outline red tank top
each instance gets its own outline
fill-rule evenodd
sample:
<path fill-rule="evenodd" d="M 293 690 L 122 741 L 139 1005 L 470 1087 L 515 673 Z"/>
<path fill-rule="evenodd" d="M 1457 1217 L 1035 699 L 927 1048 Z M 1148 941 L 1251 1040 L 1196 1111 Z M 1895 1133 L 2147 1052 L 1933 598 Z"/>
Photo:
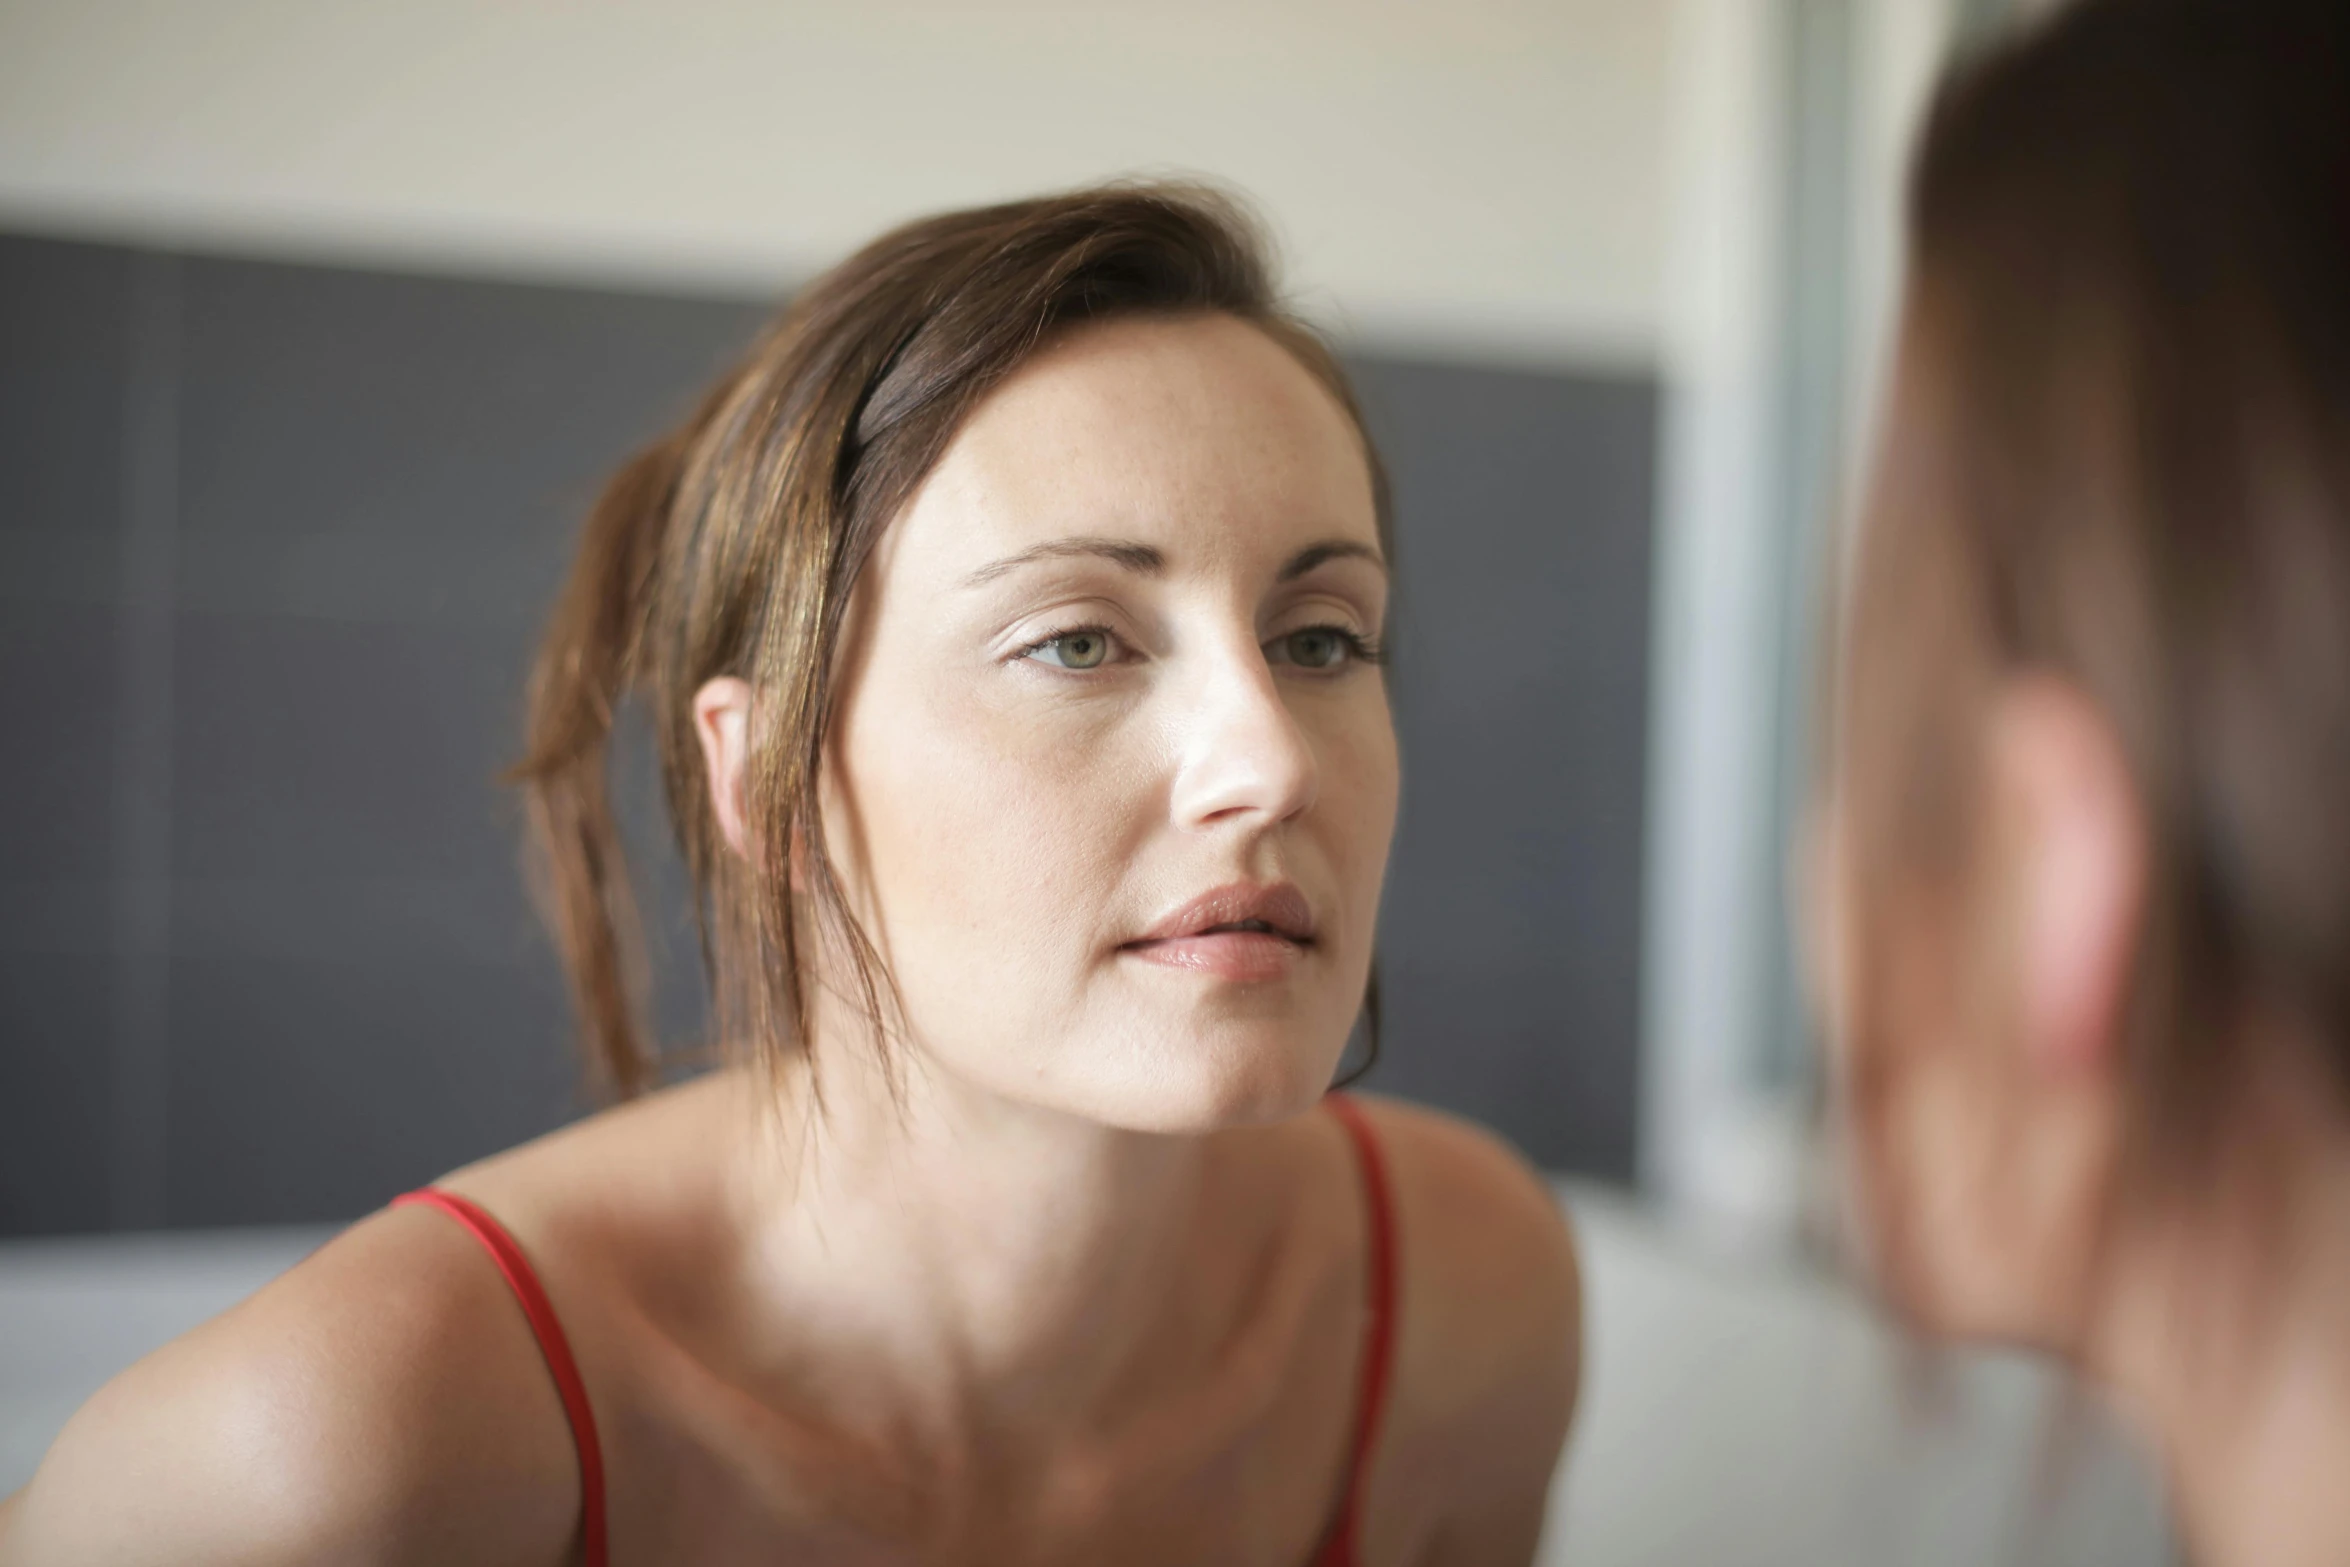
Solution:
<path fill-rule="evenodd" d="M 1358 1372 L 1358 1393 L 1346 1477 L 1335 1519 L 1313 1567 L 1356 1567 L 1362 1480 L 1375 1442 L 1391 1368 L 1397 1286 L 1395 1226 L 1385 1164 L 1375 1132 L 1361 1110 L 1346 1094 L 1333 1093 L 1324 1100 L 1350 1136 L 1365 1192 L 1369 1235 L 1367 1323 Z M 609 1567 L 602 1453 L 587 1389 L 549 1299 L 519 1245 L 502 1225 L 472 1201 L 434 1187 L 396 1197 L 391 1206 L 418 1205 L 438 1209 L 465 1227 L 492 1257 L 522 1308 L 559 1392 L 577 1449 L 581 1478 L 583 1567 Z"/>

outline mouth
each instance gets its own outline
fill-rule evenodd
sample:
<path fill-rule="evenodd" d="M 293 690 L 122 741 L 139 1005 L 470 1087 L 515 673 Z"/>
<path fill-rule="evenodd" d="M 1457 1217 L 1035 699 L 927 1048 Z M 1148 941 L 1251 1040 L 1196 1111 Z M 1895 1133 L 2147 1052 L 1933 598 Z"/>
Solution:
<path fill-rule="evenodd" d="M 1241 983 L 1261 982 L 1284 977 L 1315 946 L 1315 924 L 1310 904 L 1292 882 L 1269 884 L 1237 883 L 1217 888 L 1169 912 L 1141 937 L 1121 945 L 1120 952 L 1158 965 Z"/>

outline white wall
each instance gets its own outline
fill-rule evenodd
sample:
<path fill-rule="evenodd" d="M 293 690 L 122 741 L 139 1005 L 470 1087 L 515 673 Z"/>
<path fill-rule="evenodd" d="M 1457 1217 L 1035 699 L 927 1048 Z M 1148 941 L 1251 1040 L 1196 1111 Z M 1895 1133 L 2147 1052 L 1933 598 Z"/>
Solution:
<path fill-rule="evenodd" d="M 1677 0 L 1669 58 L 1669 184 L 1660 359 L 1666 390 L 1654 617 L 1644 992 L 1643 1167 L 1648 1184 L 1691 1217 L 1740 1242 L 1792 1228 L 1817 1170 L 1809 1094 L 1798 1084 L 1766 1082 L 1760 1061 L 1776 1015 L 1773 928 L 1795 917 L 1781 892 L 1789 829 L 1779 791 L 1782 660 L 1808 640 L 1814 605 L 1787 570 L 1805 530 L 1825 529 L 1834 548 L 1855 462 L 1863 456 L 1902 262 L 1896 216 L 1910 145 L 1958 23 L 1956 0 L 1851 0 L 1844 232 L 1828 236 L 1846 278 L 1838 451 L 1844 479 L 1820 487 L 1827 516 L 1792 516 L 1781 503 L 1793 464 L 1822 459 L 1791 447 L 1786 367 L 1797 350 L 1789 310 L 1790 8 L 1784 0 Z"/>
<path fill-rule="evenodd" d="M 1653 363 L 1658 333 L 1666 57 L 1673 0 L 1134 0 L 411 0 L 369 5 L 293 0 L 0 0 L 0 225 L 558 276 L 765 288 L 806 275 L 890 223 L 925 211 L 1140 170 L 1200 171 L 1239 184 L 1273 216 L 1307 308 L 1373 340 L 1538 361 Z"/>

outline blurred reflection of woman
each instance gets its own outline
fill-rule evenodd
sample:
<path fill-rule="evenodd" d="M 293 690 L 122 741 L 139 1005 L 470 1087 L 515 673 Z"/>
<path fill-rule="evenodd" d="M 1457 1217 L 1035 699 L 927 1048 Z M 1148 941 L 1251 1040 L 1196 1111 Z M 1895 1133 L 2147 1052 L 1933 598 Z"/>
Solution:
<path fill-rule="evenodd" d="M 2350 9 L 2330 0 L 2090 0 L 1956 76 L 1936 106 L 1913 181 L 1911 276 L 1895 386 L 1848 608 L 1822 864 L 1823 966 L 1876 1262 L 1891 1296 L 1927 1331 L 2052 1348 L 2110 1390 L 2158 1450 L 2198 1557 L 2223 1567 L 2350 1562 Z"/>
<path fill-rule="evenodd" d="M 808 288 L 683 427 L 626 466 L 596 509 L 541 658 L 523 767 L 560 936 L 600 1066 L 631 1103 L 464 1170 L 355 1227 L 257 1297 L 123 1374 L 75 1418 L 14 1510 L 6 1562 L 839 1563 L 1527 1563 L 1576 1388 L 1578 1284 L 1567 1230 L 1547 1189 L 1488 1137 L 1424 1111 L 1323 1096 L 1365 1001 L 1398 769 L 1379 649 L 1389 590 L 1383 484 L 1341 371 L 1275 304 L 1249 227 L 1212 195 L 1135 186 L 951 215 L 895 231 Z M 727 1037 L 754 1042 L 733 1067 L 661 1092 L 631 1009 L 628 899 L 601 778 L 613 709 L 632 694 L 649 707 Z"/>

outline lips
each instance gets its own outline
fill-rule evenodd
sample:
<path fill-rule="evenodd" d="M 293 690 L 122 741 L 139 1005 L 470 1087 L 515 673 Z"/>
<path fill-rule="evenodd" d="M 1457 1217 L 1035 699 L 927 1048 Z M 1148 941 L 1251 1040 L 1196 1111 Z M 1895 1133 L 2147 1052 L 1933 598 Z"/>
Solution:
<path fill-rule="evenodd" d="M 1120 951 L 1159 965 L 1244 983 L 1272 980 L 1284 976 L 1315 944 L 1312 908 L 1293 883 L 1267 884 L 1236 883 L 1215 889 L 1170 912 L 1141 937 L 1125 944 Z"/>
<path fill-rule="evenodd" d="M 1205 936 L 1244 926 L 1259 926 L 1265 932 L 1301 945 L 1311 944 L 1314 932 L 1313 911 L 1300 890 L 1290 882 L 1268 884 L 1234 883 L 1209 891 L 1166 915 L 1133 944 Z"/>

